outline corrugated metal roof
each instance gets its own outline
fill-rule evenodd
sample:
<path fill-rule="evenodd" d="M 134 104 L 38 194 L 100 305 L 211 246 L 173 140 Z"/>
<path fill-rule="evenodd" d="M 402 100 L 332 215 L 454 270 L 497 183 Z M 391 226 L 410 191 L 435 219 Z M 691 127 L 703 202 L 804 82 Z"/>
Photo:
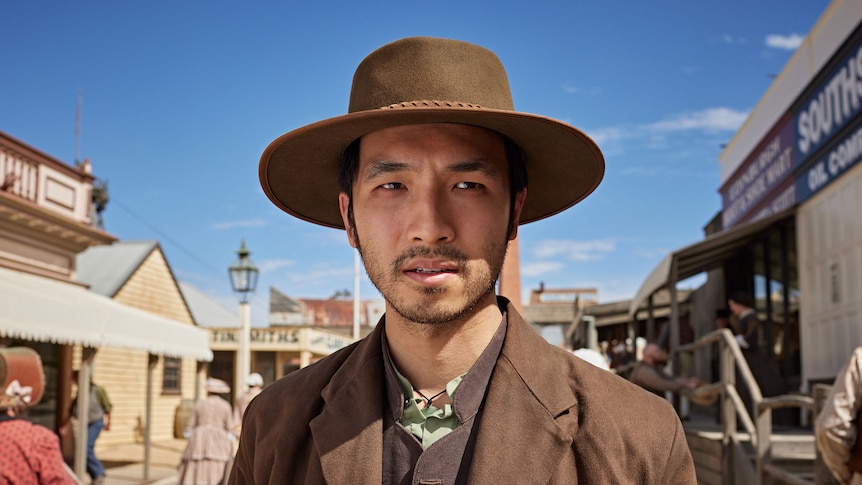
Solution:
<path fill-rule="evenodd" d="M 302 302 L 283 293 L 274 287 L 270 286 L 270 313 L 279 312 L 296 313 L 300 313 L 304 310 Z"/>
<path fill-rule="evenodd" d="M 117 242 L 111 245 L 93 246 L 78 255 L 76 259 L 76 280 L 89 286 L 90 291 L 113 298 L 149 255 L 154 250 L 158 247 L 158 241 L 133 241 L 129 242 Z"/>
<path fill-rule="evenodd" d="M 187 282 L 178 281 L 178 286 L 183 296 L 195 322 L 198 326 L 212 328 L 239 328 L 239 318 L 238 314 L 231 311 L 221 304 L 199 290 Z"/>

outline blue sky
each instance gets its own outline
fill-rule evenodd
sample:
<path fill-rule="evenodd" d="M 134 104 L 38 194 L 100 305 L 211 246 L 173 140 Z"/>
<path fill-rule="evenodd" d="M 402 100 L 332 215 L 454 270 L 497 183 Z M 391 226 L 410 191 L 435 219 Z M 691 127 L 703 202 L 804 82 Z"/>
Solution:
<path fill-rule="evenodd" d="M 108 182 L 111 200 L 104 215 L 108 232 L 123 240 L 159 240 L 177 278 L 189 282 L 230 308 L 236 308 L 226 272 L 243 237 L 262 272 L 251 315 L 254 325 L 265 325 L 270 285 L 296 297 L 326 298 L 341 289 L 353 290 L 353 253 L 342 232 L 305 223 L 282 213 L 265 198 L 257 178 L 258 157 L 271 140 L 292 129 L 346 112 L 352 72 L 366 54 L 391 40 L 414 35 L 449 37 L 478 43 L 496 52 L 507 68 L 516 109 L 557 118 L 581 128 L 598 142 L 606 157 L 606 176 L 593 196 L 558 216 L 521 227 L 522 285 L 525 297 L 543 281 L 548 288 L 597 287 L 601 302 L 629 299 L 665 253 L 703 238 L 701 229 L 720 209 L 718 156 L 829 3 L 824 0 L 699 1 L 435 2 L 168 2 L 66 1 L 18 2 L 0 0 L 4 39 L 0 54 L 0 130 L 70 164 L 75 160 L 75 113 L 79 91 L 83 97 L 79 158 L 90 158 L 96 175 Z M 361 297 L 379 297 L 363 275 Z"/>

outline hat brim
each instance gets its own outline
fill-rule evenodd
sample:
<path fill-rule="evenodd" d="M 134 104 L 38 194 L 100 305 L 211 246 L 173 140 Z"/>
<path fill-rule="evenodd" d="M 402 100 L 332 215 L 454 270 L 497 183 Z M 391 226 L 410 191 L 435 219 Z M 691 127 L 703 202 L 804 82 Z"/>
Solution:
<path fill-rule="evenodd" d="M 519 222 L 524 224 L 548 217 L 575 205 L 595 190 L 603 177 L 605 164 L 600 150 L 593 140 L 576 128 L 553 119 L 533 114 L 482 108 L 426 107 L 400 108 L 362 111 L 324 120 L 292 131 L 274 140 L 263 153 L 259 167 L 259 175 L 263 190 L 275 205 L 295 217 L 320 225 L 344 229 L 338 203 L 339 186 L 337 176 L 342 154 L 351 142 L 369 133 L 396 126 L 435 123 L 453 123 L 480 126 L 500 133 L 511 139 L 522 151 L 528 176 L 528 195 Z"/>
<path fill-rule="evenodd" d="M 702 406 L 710 406 L 716 402 L 720 393 L 720 390 L 710 385 L 706 385 L 694 389 L 684 394 L 692 403 Z"/>
<path fill-rule="evenodd" d="M 205 383 L 205 388 L 206 392 L 210 393 L 219 394 L 226 394 L 231 392 L 230 386 L 229 386 L 223 381 L 218 381 L 214 382 L 210 381 Z"/>

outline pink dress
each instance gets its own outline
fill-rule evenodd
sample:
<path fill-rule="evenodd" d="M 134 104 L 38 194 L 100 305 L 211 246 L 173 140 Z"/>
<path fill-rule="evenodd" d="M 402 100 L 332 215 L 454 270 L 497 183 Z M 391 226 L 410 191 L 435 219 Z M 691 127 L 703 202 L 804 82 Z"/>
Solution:
<path fill-rule="evenodd" d="M 57 484 L 74 484 L 75 482 L 66 471 L 61 453 L 57 436 L 48 429 L 21 419 L 11 419 L 3 417 L 0 421 L 0 484 L 32 485 Z"/>
<path fill-rule="evenodd" d="M 228 468 L 232 463 L 233 452 L 230 435 L 233 425 L 233 414 L 231 406 L 226 400 L 218 396 L 212 395 L 197 401 L 186 425 L 186 429 L 191 429 L 191 435 L 185 449 L 179 469 L 180 485 L 217 485 L 226 481 Z"/>

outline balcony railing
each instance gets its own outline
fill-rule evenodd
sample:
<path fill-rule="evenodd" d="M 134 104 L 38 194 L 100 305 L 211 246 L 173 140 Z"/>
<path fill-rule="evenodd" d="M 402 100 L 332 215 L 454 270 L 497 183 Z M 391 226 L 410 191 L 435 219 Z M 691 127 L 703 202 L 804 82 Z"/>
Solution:
<path fill-rule="evenodd" d="M 30 201 L 36 203 L 38 199 L 38 176 L 39 168 L 37 163 L 19 156 L 5 149 L 0 148 L 0 189 L 7 192 Z"/>
<path fill-rule="evenodd" d="M 4 137 L 0 132 L 0 190 L 33 203 L 38 206 L 71 219 L 80 223 L 91 224 L 90 216 L 91 196 L 93 189 L 93 177 L 90 173 L 90 165 L 88 160 L 78 167 L 72 167 L 39 152 L 13 139 Z"/>

